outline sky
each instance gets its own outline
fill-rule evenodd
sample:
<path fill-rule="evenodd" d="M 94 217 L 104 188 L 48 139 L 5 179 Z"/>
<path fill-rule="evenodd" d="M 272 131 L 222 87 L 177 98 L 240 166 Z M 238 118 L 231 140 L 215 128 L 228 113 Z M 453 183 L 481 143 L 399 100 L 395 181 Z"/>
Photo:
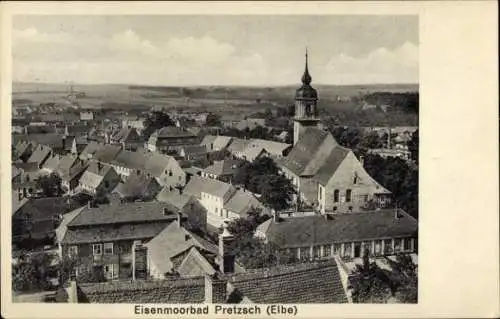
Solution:
<path fill-rule="evenodd" d="M 36 82 L 98 84 L 106 83 L 152 85 L 229 85 L 272 86 L 298 84 L 304 69 L 305 49 L 309 51 L 309 68 L 314 83 L 343 85 L 360 84 L 418 83 L 418 16 L 348 16 L 344 15 L 296 16 L 269 15 L 265 16 L 207 15 L 190 16 L 186 15 L 72 16 L 23 15 L 14 17 L 12 34 L 13 80 L 17 82 Z"/>

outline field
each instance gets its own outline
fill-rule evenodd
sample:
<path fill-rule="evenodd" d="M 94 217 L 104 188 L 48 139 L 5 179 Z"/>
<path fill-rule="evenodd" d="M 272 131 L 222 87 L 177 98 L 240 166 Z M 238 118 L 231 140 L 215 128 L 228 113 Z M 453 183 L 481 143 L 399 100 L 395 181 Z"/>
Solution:
<path fill-rule="evenodd" d="M 126 85 L 74 85 L 71 92 L 70 86 L 66 84 L 22 83 L 13 83 L 13 105 L 31 105 L 36 106 L 42 103 L 53 103 L 65 107 L 77 106 L 86 109 L 97 109 L 106 108 L 126 111 L 133 110 L 148 110 L 154 107 L 183 109 L 185 110 L 214 112 L 225 115 L 246 115 L 257 112 L 262 112 L 268 108 L 275 109 L 293 104 L 294 94 L 299 85 L 274 87 L 169 87 Z M 314 85 L 320 95 L 319 108 L 330 112 L 358 111 L 361 107 L 360 99 L 365 95 L 375 92 L 388 92 L 395 93 L 418 92 L 418 85 L 413 84 L 379 85 L 355 85 L 347 86 L 321 85 Z"/>

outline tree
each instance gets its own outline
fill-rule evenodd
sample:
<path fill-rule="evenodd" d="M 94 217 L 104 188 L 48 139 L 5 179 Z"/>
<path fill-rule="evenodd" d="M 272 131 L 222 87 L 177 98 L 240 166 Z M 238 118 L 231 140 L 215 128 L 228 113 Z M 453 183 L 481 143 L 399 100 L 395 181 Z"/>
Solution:
<path fill-rule="evenodd" d="M 412 135 L 411 140 L 407 142 L 409 143 L 407 145 L 411 155 L 411 159 L 418 165 L 419 157 L 419 133 L 418 128 Z"/>
<path fill-rule="evenodd" d="M 400 254 L 396 256 L 396 261 L 393 265 L 393 269 L 398 275 L 398 279 L 396 293 L 395 295 L 398 300 L 403 303 L 418 303 L 418 268 L 416 264 L 414 264 L 410 256 L 406 254 Z"/>
<path fill-rule="evenodd" d="M 363 265 L 356 265 L 356 267 L 349 279 L 349 285 L 352 290 L 352 298 L 354 303 L 386 303 L 392 296 L 391 284 L 388 277 L 384 274 L 383 270 L 378 267 L 376 263 L 370 263 L 368 255 L 368 250 L 366 250 L 363 259 Z"/>
<path fill-rule="evenodd" d="M 219 115 L 213 113 L 209 113 L 206 118 L 206 126 L 220 126 L 221 124 L 220 116 L 217 116 Z"/>
<path fill-rule="evenodd" d="M 62 194 L 61 182 L 62 182 L 61 178 L 55 173 L 51 173 L 48 175 L 43 175 L 37 178 L 36 181 L 37 188 L 41 189 L 44 197 L 48 197 L 57 196 Z"/>
<path fill-rule="evenodd" d="M 154 111 L 148 115 L 146 119 L 144 124 L 145 128 L 143 132 L 144 137 L 147 139 L 150 137 L 153 132 L 167 126 L 174 126 L 175 122 L 172 120 L 168 114 L 162 111 Z"/>
<path fill-rule="evenodd" d="M 18 263 L 12 265 L 12 290 L 19 292 L 38 291 L 47 289 L 49 285 L 47 274 L 48 274 L 53 257 L 45 253 L 32 253 L 30 255 L 23 253 L 19 259 Z"/>

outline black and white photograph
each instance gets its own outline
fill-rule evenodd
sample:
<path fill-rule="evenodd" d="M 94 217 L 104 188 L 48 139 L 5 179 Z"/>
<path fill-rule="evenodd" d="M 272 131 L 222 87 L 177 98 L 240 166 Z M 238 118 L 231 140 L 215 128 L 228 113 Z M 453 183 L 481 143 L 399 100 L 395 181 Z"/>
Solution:
<path fill-rule="evenodd" d="M 427 266 L 435 261 L 422 254 L 424 240 L 438 241 L 439 234 L 426 239 L 419 221 L 428 197 L 422 198 L 422 173 L 436 172 L 432 165 L 426 166 L 421 149 L 441 136 L 419 142 L 425 134 L 421 92 L 421 17 L 417 14 L 174 14 L 164 10 L 154 14 L 56 14 L 16 14 L 11 16 L 10 170 L 11 190 L 10 244 L 11 255 L 8 261 L 12 304 L 129 304 L 129 315 L 201 315 L 296 316 L 300 304 L 411 304 L 419 307 L 423 295 L 419 263 Z"/>

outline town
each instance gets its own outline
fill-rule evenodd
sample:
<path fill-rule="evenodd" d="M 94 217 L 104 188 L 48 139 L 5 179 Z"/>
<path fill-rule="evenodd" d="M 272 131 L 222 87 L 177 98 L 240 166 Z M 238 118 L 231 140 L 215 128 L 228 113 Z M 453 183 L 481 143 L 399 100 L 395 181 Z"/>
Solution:
<path fill-rule="evenodd" d="M 396 108 L 418 109 L 418 92 L 366 92 L 351 96 L 335 96 L 336 103 L 359 106 L 354 115 L 345 110 L 341 118 L 329 116 L 318 102 L 321 90 L 314 89 L 307 50 L 302 77 L 296 88 L 287 89 L 284 102 L 268 102 L 265 95 L 256 95 L 255 102 L 263 111 L 225 113 L 205 107 L 155 107 L 123 110 L 118 107 L 86 108 L 84 101 L 88 93 L 71 85 L 67 85 L 64 102 L 39 102 L 14 97 L 12 112 L 12 282 L 14 301 L 88 303 L 417 303 L 418 231 L 418 126 L 369 123 L 374 117 L 365 114 L 385 114 Z M 185 104 L 194 103 L 201 90 L 184 88 Z M 353 125 L 352 121 L 364 116 L 367 125 Z M 231 105 L 231 97 L 225 91 L 223 105 Z M 155 87 L 150 90 L 161 96 L 163 88 Z"/>

